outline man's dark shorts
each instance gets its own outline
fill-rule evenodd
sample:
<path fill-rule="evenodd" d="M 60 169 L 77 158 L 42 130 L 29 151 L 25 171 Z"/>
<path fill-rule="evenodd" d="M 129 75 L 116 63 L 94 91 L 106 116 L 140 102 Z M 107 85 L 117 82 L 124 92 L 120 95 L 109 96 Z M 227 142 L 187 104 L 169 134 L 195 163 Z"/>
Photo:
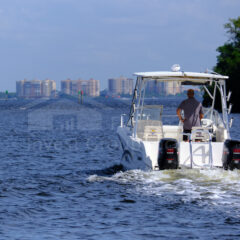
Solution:
<path fill-rule="evenodd" d="M 187 135 L 183 135 L 183 141 L 188 141 L 189 139 Z M 189 133 L 187 134 L 191 133 L 191 130 L 184 130 L 183 133 Z"/>

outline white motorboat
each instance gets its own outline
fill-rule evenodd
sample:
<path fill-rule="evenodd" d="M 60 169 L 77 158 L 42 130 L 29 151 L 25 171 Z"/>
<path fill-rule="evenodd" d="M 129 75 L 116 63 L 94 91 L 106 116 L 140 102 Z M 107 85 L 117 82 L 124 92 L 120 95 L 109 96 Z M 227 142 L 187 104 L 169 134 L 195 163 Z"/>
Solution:
<path fill-rule="evenodd" d="M 240 169 L 240 141 L 231 139 L 229 130 L 233 120 L 228 118 L 231 110 L 231 104 L 228 103 L 231 93 L 226 94 L 226 86 L 225 82 L 229 77 L 213 73 L 183 72 L 175 69 L 174 71 L 146 72 L 142 72 L 133 74 L 137 77 L 130 113 L 127 120 L 124 114 L 121 117 L 121 125 L 116 129 L 123 149 L 122 160 L 122 165 L 127 169 L 158 170 L 184 168 L 207 168 L 222 167 L 225 169 L 232 169 L 236 168 Z M 188 136 L 190 141 L 183 141 L 183 127 L 175 112 L 174 116 L 177 120 L 175 124 L 170 124 L 170 115 L 166 125 L 163 121 L 165 107 L 162 105 L 148 105 L 145 96 L 146 85 L 149 81 L 162 82 L 176 82 L 182 85 L 197 85 L 202 87 L 208 94 L 212 100 L 211 108 L 204 108 L 204 117 L 201 121 L 201 127 L 193 127 L 192 131 Z M 220 92 L 221 100 L 222 112 L 220 115 L 214 108 L 217 92 Z M 213 89 L 213 94 L 208 90 L 207 85 L 211 85 Z"/>

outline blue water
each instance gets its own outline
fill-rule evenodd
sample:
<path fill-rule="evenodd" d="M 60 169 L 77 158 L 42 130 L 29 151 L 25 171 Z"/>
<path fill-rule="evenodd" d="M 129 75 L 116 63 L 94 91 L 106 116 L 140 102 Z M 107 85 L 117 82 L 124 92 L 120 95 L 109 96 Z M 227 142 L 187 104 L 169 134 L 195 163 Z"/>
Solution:
<path fill-rule="evenodd" d="M 81 107 L 75 99 L 60 99 L 56 100 L 21 100 L 0 101 L 0 131 L 1 135 L 0 168 L 0 239 L 132 239 L 240 239 L 240 173 L 237 169 L 233 171 L 215 170 L 168 170 L 159 172 L 123 171 L 120 165 L 121 150 L 116 131 L 122 113 L 128 113 L 130 104 L 129 100 L 87 99 Z M 240 121 L 240 114 L 233 114 L 235 121 L 231 132 L 233 138 L 240 139 L 239 125 Z M 173 99 L 168 103 L 169 110 L 175 110 L 179 100 Z"/>

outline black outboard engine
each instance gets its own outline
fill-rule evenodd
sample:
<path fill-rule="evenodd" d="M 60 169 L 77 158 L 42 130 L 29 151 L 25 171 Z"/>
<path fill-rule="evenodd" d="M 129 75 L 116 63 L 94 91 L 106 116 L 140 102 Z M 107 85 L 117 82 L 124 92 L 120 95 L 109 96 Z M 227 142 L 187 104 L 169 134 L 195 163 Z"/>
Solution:
<path fill-rule="evenodd" d="M 169 169 L 177 169 L 179 164 L 178 157 L 178 144 L 176 140 L 171 138 L 164 138 L 166 139 L 161 139 L 159 146 L 158 162 L 159 168 L 160 170 Z"/>
<path fill-rule="evenodd" d="M 223 164 L 223 168 L 226 170 L 230 169 L 231 170 L 235 169 L 240 169 L 240 141 L 236 140 L 226 140 L 224 143 L 223 155 L 222 160 Z"/>

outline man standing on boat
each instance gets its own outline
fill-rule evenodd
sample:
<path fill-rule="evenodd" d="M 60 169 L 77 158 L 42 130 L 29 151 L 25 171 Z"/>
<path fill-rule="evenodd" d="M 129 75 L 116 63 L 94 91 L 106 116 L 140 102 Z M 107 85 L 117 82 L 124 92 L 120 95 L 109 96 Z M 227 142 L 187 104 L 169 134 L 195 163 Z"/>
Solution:
<path fill-rule="evenodd" d="M 201 126 L 201 120 L 203 117 L 203 115 L 202 104 L 195 99 L 194 96 L 194 91 L 193 89 L 189 89 L 187 92 L 188 99 L 185 100 L 181 102 L 177 109 L 177 114 L 181 122 L 183 122 L 183 127 L 184 133 L 191 133 L 192 127 L 197 126 Z M 188 140 L 188 136 L 184 135 L 183 138 L 184 142 Z M 182 118 L 181 114 L 181 110 L 185 111 L 184 112 L 184 118 Z"/>

